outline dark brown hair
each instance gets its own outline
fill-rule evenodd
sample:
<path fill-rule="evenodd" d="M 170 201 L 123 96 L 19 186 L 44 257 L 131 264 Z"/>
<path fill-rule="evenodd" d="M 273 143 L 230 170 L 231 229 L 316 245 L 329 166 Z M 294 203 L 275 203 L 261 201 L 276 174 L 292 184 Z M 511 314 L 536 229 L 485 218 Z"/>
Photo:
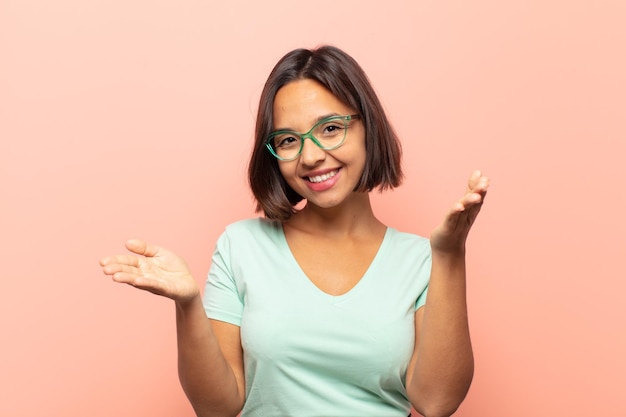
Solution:
<path fill-rule="evenodd" d="M 267 149 L 265 145 L 267 137 L 273 130 L 273 108 L 275 96 L 280 88 L 293 81 L 304 79 L 315 80 L 327 89 L 343 103 L 355 109 L 361 118 L 365 129 L 366 163 L 362 176 L 354 191 L 371 191 L 378 186 L 380 190 L 397 187 L 401 182 L 403 176 L 401 166 L 401 145 L 365 73 L 354 59 L 338 48 L 331 46 L 322 46 L 315 49 L 296 49 L 282 57 L 269 75 L 261 95 L 256 122 L 255 135 L 255 142 L 248 169 L 250 187 L 257 202 L 256 210 L 264 212 L 267 218 L 275 220 L 287 220 L 295 211 L 294 206 L 303 199 L 287 184 L 279 170 L 277 160 Z"/>

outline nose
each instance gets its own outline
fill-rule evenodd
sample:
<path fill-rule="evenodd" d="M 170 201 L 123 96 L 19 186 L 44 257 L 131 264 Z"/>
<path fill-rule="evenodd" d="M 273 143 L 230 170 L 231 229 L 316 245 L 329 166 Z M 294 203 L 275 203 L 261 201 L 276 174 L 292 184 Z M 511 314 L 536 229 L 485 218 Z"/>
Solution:
<path fill-rule="evenodd" d="M 326 151 L 322 149 L 313 142 L 310 138 L 305 138 L 303 144 L 302 151 L 300 157 L 300 162 L 308 166 L 314 166 L 318 164 L 323 161 L 326 157 Z"/>

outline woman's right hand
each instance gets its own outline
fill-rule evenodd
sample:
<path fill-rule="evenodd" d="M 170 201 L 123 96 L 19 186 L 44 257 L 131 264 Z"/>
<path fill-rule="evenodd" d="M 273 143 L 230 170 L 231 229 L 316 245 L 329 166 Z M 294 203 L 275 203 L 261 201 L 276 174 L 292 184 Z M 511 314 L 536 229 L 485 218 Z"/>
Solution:
<path fill-rule="evenodd" d="M 114 281 L 128 284 L 137 288 L 170 298 L 177 302 L 184 303 L 192 300 L 200 294 L 198 286 L 184 260 L 170 251 L 137 239 L 127 240 L 125 247 L 134 254 L 117 255 L 103 258 L 99 261 L 104 273 L 111 276 Z"/>

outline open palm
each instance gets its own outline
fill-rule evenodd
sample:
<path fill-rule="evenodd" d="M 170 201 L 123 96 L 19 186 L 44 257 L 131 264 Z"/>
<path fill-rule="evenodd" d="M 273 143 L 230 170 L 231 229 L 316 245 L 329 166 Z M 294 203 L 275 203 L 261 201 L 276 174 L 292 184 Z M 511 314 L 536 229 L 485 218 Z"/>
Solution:
<path fill-rule="evenodd" d="M 171 251 L 147 243 L 141 240 L 133 239 L 126 242 L 126 248 L 134 254 L 117 255 L 103 258 L 99 261 L 104 273 L 111 276 L 114 281 L 131 285 L 138 288 L 182 302 L 188 301 L 199 295 L 199 287 L 193 278 L 185 261 Z"/>
<path fill-rule="evenodd" d="M 442 253 L 463 253 L 465 249 L 465 243 L 470 230 L 482 206 L 489 184 L 489 179 L 482 175 L 481 171 L 474 171 L 469 179 L 465 195 L 457 201 L 447 214 L 442 223 L 432 232 L 430 240 L 433 251 L 438 251 Z"/>

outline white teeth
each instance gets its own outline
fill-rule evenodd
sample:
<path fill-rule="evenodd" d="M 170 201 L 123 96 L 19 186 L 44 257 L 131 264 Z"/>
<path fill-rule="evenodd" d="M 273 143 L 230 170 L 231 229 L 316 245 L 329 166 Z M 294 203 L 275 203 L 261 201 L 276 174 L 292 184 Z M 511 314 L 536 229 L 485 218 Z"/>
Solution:
<path fill-rule="evenodd" d="M 325 181 L 333 177 L 337 174 L 338 170 L 335 170 L 322 175 L 312 177 L 308 177 L 309 182 L 317 183 Z"/>

